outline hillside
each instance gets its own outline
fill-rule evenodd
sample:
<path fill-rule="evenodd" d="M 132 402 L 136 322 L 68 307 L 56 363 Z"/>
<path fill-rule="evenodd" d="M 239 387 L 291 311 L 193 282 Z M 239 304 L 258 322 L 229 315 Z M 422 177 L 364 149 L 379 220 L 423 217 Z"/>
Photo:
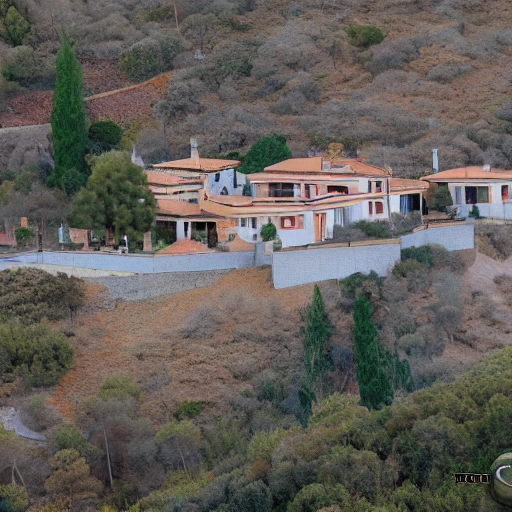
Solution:
<path fill-rule="evenodd" d="M 202 153 L 245 151 L 262 133 L 284 132 L 295 157 L 323 148 L 332 140 L 343 141 L 348 149 L 359 148 L 372 164 L 390 165 L 398 175 L 416 176 L 431 167 L 431 148 L 439 148 L 441 169 L 484 162 L 502 168 L 512 168 L 511 106 L 512 8 L 507 1 L 383 0 L 378 2 L 290 1 L 177 2 L 181 37 L 177 32 L 173 9 L 156 1 L 105 3 L 100 6 L 76 0 L 50 0 L 44 12 L 34 0 L 20 0 L 34 26 L 27 44 L 51 67 L 51 58 L 58 45 L 50 24 L 66 26 L 74 38 L 84 66 L 86 89 L 93 93 L 126 85 L 129 76 L 121 77 L 116 61 L 131 62 L 122 69 L 138 79 L 174 67 L 167 93 L 160 103 L 143 99 L 139 110 L 143 118 L 151 107 L 158 118 L 167 120 L 167 146 L 173 158 L 186 155 L 190 136 L 198 136 Z M 164 151 L 161 129 L 150 128 L 140 131 L 138 145 L 149 162 Z M 385 37 L 381 42 L 365 48 L 347 31 L 351 26 L 376 25 Z M 135 120 L 125 100 L 116 104 L 116 118 L 130 126 Z M 37 79 L 29 88 L 28 104 L 40 105 L 39 92 L 29 90 L 37 85 Z M 17 51 L 2 47 L 5 62 L 12 62 Z M 51 70 L 43 73 L 40 69 L 40 84 L 51 83 Z M 154 56 L 152 67 L 145 67 L 145 52 Z M 202 46 L 203 60 L 194 60 L 194 54 Z M 15 110 L 17 98 L 11 98 L 6 108 Z"/>

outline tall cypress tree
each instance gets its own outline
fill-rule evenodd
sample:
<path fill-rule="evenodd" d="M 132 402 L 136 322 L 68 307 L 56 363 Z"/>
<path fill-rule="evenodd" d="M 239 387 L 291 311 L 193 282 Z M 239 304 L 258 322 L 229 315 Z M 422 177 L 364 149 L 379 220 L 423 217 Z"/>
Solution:
<path fill-rule="evenodd" d="M 354 328 L 353 328 L 355 347 L 354 353 L 356 366 L 356 372 L 362 404 L 369 409 L 379 409 L 384 405 L 388 405 L 392 403 L 394 395 L 391 383 L 385 373 L 384 369 L 388 361 L 377 340 L 377 330 L 371 319 L 372 307 L 367 298 L 362 295 L 356 300 L 354 307 Z"/>
<path fill-rule="evenodd" d="M 325 373 L 333 366 L 328 342 L 333 332 L 333 327 L 328 318 L 319 288 L 315 284 L 312 302 L 306 307 L 305 317 L 306 325 L 301 329 L 301 333 L 304 337 L 303 354 L 305 377 L 298 392 L 299 398 L 299 410 L 297 417 L 303 426 L 307 428 L 308 420 L 312 412 L 312 404 L 316 399 L 314 389 L 320 389 L 321 394 Z"/>
<path fill-rule="evenodd" d="M 61 46 L 57 54 L 56 65 L 56 81 L 51 118 L 54 151 L 55 169 L 49 179 L 49 184 L 64 189 L 68 195 L 73 195 L 85 182 L 87 178 L 87 171 L 85 159 L 87 136 L 81 67 L 69 38 L 65 31 L 60 31 Z"/>

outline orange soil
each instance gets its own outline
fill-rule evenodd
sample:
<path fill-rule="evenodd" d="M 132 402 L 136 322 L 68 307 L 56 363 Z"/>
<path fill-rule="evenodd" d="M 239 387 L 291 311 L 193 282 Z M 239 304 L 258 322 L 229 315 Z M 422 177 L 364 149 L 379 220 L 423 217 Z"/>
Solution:
<path fill-rule="evenodd" d="M 208 409 L 218 411 L 240 390 L 250 388 L 250 379 L 266 368 L 291 368 L 300 361 L 301 340 L 298 334 L 298 309 L 309 301 L 312 295 L 313 285 L 306 285 L 283 290 L 275 290 L 272 285 L 269 268 L 252 268 L 232 271 L 210 286 L 142 302 L 118 303 L 113 310 L 100 309 L 106 293 L 100 286 L 88 285 L 89 298 L 98 306 L 95 311 L 82 314 L 73 327 L 76 337 L 70 338 L 75 348 L 75 364 L 57 387 L 50 401 L 67 419 L 72 420 L 76 406 L 83 398 L 96 394 L 101 382 L 109 375 L 120 372 L 126 373 L 147 388 L 142 412 L 158 424 L 165 421 L 164 407 L 170 408 L 187 399 L 203 401 Z M 186 337 L 185 329 L 202 324 L 207 328 L 202 335 Z M 153 386 L 147 382 L 161 382 Z"/>

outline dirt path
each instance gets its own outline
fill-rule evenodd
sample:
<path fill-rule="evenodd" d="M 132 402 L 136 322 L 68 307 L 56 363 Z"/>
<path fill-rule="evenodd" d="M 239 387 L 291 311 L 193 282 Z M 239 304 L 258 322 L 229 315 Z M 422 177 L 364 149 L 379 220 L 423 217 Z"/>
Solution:
<path fill-rule="evenodd" d="M 468 275 L 472 290 L 485 293 L 496 302 L 501 303 L 503 302 L 500 292 L 497 286 L 493 281 L 494 277 L 500 274 L 507 274 L 512 276 L 512 257 L 502 262 L 497 261 L 481 253 L 477 252 L 475 262 L 468 270 Z"/>

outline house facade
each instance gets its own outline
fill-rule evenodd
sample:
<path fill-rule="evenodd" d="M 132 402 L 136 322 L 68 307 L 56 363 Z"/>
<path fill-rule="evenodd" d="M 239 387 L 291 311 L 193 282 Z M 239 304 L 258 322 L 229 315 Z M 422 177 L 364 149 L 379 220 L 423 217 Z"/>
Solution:
<path fill-rule="evenodd" d="M 446 187 L 449 191 L 453 202 L 453 206 L 457 208 L 457 216 L 462 217 L 467 217 L 475 205 L 478 207 L 481 216 L 502 219 L 512 219 L 512 171 L 504 171 L 493 169 L 489 166 L 473 166 L 469 167 L 459 168 L 431 174 L 420 179 L 440 187 Z"/>
<path fill-rule="evenodd" d="M 191 158 L 158 164 L 153 171 L 147 171 L 148 185 L 155 195 L 158 205 L 157 226 L 168 226 L 170 232 L 174 229 L 176 239 L 193 236 L 194 231 L 205 231 L 209 240 L 228 241 L 234 233 L 247 242 L 259 242 L 261 227 L 270 222 L 274 224 L 284 247 L 306 245 L 332 238 L 335 225 L 345 226 L 359 220 L 388 220 L 392 213 L 422 211 L 424 203 L 423 194 L 428 187 L 426 182 L 393 178 L 391 171 L 367 164 L 361 159 L 342 159 L 331 161 L 318 157 L 289 159 L 266 168 L 260 173 L 245 175 L 236 170 L 238 161 L 199 158 L 192 145 Z M 246 182 L 250 187 L 250 196 L 242 194 Z"/>

